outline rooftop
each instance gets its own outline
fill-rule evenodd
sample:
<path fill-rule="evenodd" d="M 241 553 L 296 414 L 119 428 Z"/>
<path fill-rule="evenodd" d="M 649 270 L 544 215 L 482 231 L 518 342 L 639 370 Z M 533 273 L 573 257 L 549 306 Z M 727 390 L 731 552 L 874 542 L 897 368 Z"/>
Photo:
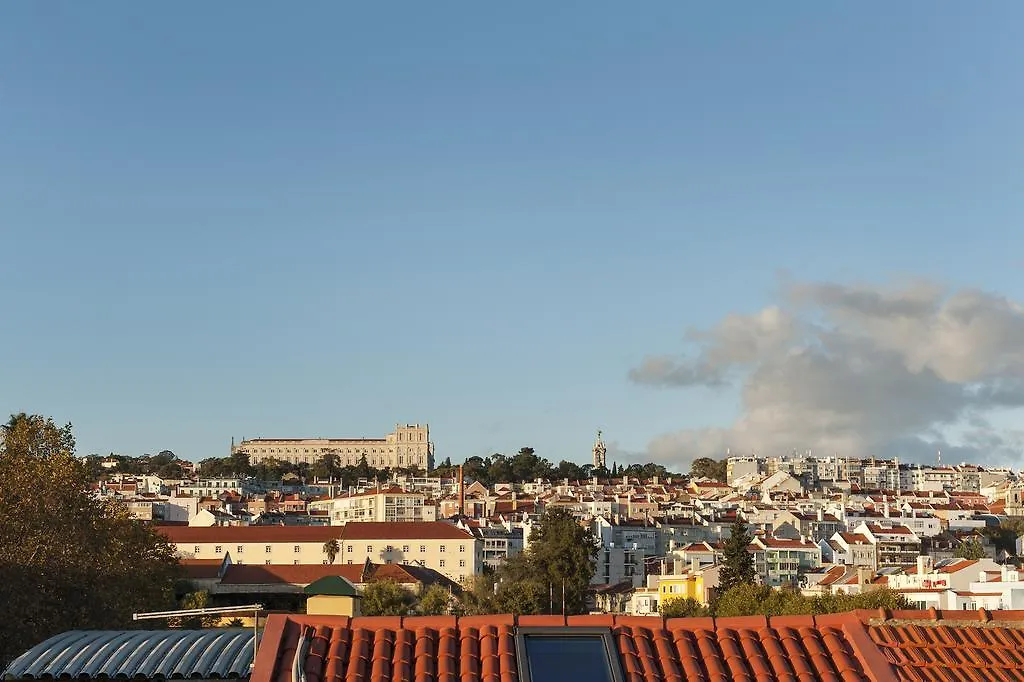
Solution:
<path fill-rule="evenodd" d="M 542 627 L 558 636 L 607 631 L 625 681 L 661 680 L 836 681 L 906 682 L 922 680 L 1024 680 L 1024 612 L 864 611 L 816 616 L 712 618 L 671 618 L 603 615 L 583 616 L 540 616 L 342 617 L 274 615 L 268 622 L 252 678 L 254 682 L 291 682 L 293 665 L 304 671 L 307 682 L 325 682 L 344 678 L 348 682 L 422 679 L 455 680 L 460 679 L 521 680 L 517 635 L 523 628 Z"/>

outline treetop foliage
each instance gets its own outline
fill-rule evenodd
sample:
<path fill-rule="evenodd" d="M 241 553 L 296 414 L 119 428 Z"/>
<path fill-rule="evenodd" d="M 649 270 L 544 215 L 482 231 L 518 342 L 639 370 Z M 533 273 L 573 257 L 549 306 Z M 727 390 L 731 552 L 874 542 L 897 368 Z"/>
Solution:
<path fill-rule="evenodd" d="M 132 627 L 132 612 L 167 609 L 174 605 L 174 586 L 179 569 L 173 546 L 153 529 L 131 518 L 126 506 L 117 502 L 98 500 L 88 492 L 91 479 L 88 469 L 74 454 L 75 443 L 70 424 L 58 428 L 51 419 L 36 415 L 16 414 L 0 428 L 0 596 L 0 661 L 8 660 L 53 634 L 71 629 L 107 629 Z"/>
<path fill-rule="evenodd" d="M 655 463 L 632 464 L 616 472 L 605 469 L 596 469 L 589 464 L 583 464 L 562 460 L 556 465 L 537 455 L 533 448 L 524 447 L 511 457 L 497 452 L 488 457 L 473 456 L 466 459 L 463 465 L 463 474 L 468 480 L 478 481 L 488 487 L 496 483 L 522 483 L 536 480 L 555 481 L 567 479 L 572 481 L 583 480 L 596 476 L 603 478 L 616 475 L 647 479 L 655 477 L 667 478 L 674 475 L 663 466 Z M 457 473 L 457 465 L 452 465 L 449 457 L 434 471 L 435 475 L 449 476 Z"/>
<path fill-rule="evenodd" d="M 727 474 L 727 459 L 717 460 L 703 456 L 692 461 L 690 474 L 692 478 L 706 478 L 721 482 L 726 482 Z"/>
<path fill-rule="evenodd" d="M 726 540 L 723 550 L 723 559 L 719 577 L 720 590 L 727 591 L 736 586 L 746 584 L 752 584 L 755 579 L 755 569 L 753 556 L 747 548 L 753 540 L 746 525 L 737 514 L 737 518 L 730 528 L 730 537 Z"/>
<path fill-rule="evenodd" d="M 537 525 L 531 532 L 527 550 L 506 560 L 495 573 L 477 576 L 466 585 L 460 600 L 461 612 L 467 614 L 503 613 L 526 614 L 561 614 L 576 614 L 585 612 L 588 587 L 594 572 L 594 561 L 600 546 L 589 526 L 581 526 L 567 511 L 560 509 L 549 509 L 540 519 Z"/>

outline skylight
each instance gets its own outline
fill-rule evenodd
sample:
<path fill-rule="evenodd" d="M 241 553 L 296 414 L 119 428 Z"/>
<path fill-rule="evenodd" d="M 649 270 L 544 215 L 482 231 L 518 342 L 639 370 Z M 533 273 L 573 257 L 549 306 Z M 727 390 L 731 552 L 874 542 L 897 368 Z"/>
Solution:
<path fill-rule="evenodd" d="M 610 630 L 606 628 L 519 628 L 516 639 L 521 682 L 563 682 L 567 679 L 586 680 L 590 682 L 622 682 L 623 678 L 619 661 Z"/>

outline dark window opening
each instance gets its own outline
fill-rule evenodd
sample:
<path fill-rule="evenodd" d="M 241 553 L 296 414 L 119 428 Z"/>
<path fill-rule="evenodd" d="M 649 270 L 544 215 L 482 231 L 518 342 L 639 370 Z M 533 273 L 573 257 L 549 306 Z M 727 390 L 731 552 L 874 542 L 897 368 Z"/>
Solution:
<path fill-rule="evenodd" d="M 585 680 L 589 682 L 623 682 L 621 666 L 611 633 L 608 628 L 520 628 L 516 634 L 517 656 L 521 682 L 564 682 L 568 679 Z"/>

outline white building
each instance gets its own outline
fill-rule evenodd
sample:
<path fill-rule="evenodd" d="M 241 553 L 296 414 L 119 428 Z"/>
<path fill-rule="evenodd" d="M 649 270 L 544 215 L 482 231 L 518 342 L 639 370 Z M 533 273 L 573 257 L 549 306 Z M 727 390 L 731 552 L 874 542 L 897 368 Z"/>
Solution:
<path fill-rule="evenodd" d="M 457 582 L 462 581 L 481 572 L 483 564 L 483 542 L 472 534 L 451 524 L 443 522 L 409 522 L 403 523 L 363 522 L 346 524 L 341 531 L 341 550 L 337 562 L 342 564 L 363 563 L 368 560 L 374 563 L 385 563 L 413 564 L 433 569 Z"/>
<path fill-rule="evenodd" d="M 433 502 L 429 502 L 426 494 L 420 492 L 406 491 L 399 488 L 390 488 L 385 490 L 376 490 L 324 500 L 311 501 L 308 505 L 310 511 L 324 512 L 329 516 L 331 525 L 343 525 L 349 522 L 384 522 L 437 521 L 437 507 Z"/>

